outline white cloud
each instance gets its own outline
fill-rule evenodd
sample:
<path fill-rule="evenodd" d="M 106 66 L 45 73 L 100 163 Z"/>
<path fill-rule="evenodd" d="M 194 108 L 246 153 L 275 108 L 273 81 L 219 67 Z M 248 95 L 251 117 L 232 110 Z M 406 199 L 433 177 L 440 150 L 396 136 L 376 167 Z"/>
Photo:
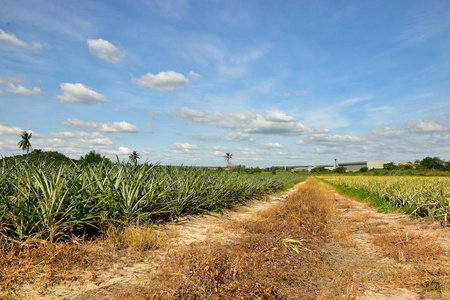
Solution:
<path fill-rule="evenodd" d="M 148 73 L 139 78 L 132 78 L 132 82 L 142 88 L 149 88 L 157 91 L 164 92 L 168 91 L 171 92 L 176 90 L 183 89 L 182 85 L 189 83 L 189 79 L 182 74 L 172 71 L 165 72 L 161 72 L 156 75 L 152 74 L 153 73 Z"/>
<path fill-rule="evenodd" d="M 60 85 L 62 92 L 63 90 L 63 95 L 57 96 L 55 97 L 58 99 L 64 104 L 71 103 L 90 104 L 111 102 L 106 96 L 98 93 L 83 84 L 79 83 L 74 84 L 68 83 L 61 83 Z"/>
<path fill-rule="evenodd" d="M 110 149 L 102 150 L 102 152 L 108 154 L 112 157 L 116 155 L 120 156 L 124 156 L 124 154 L 127 159 L 128 157 L 128 155 L 134 151 L 127 147 L 118 147 L 117 149 L 113 149 L 113 150 Z"/>
<path fill-rule="evenodd" d="M 220 151 L 224 151 L 228 149 L 224 147 L 219 145 L 215 145 L 211 147 L 213 148 L 212 149 L 219 151 L 220 149 Z"/>
<path fill-rule="evenodd" d="M 254 110 L 241 113 L 229 113 L 225 114 L 219 113 L 210 114 L 184 107 L 178 110 L 178 116 L 183 119 L 189 121 L 201 123 L 214 123 L 219 127 L 250 134 L 284 135 L 291 136 L 323 132 L 328 132 L 328 130 L 319 130 L 315 128 L 305 126 L 299 122 L 295 117 L 287 114 L 285 112 L 273 109 L 265 111 L 265 115 Z"/>
<path fill-rule="evenodd" d="M 17 145 L 18 141 L 6 139 L 2 139 L 4 140 L 0 140 L 0 150 L 7 151 L 12 151 L 19 150 L 18 146 Z"/>
<path fill-rule="evenodd" d="M 260 148 L 267 149 L 276 149 L 285 148 L 279 143 L 261 143 L 259 144 Z"/>
<path fill-rule="evenodd" d="M 356 136 L 342 135 L 315 134 L 312 134 L 312 135 L 308 137 L 308 142 L 312 143 L 313 144 L 337 146 L 345 146 L 343 147 L 351 146 L 357 144 L 366 144 L 367 142 L 364 138 Z"/>
<path fill-rule="evenodd" d="M 427 133 L 438 132 L 449 131 L 450 129 L 450 124 L 441 120 L 437 119 L 431 120 L 424 120 L 420 119 L 422 120 L 408 122 L 403 126 L 406 131 L 413 133 Z"/>
<path fill-rule="evenodd" d="M 13 34 L 9 34 L 4 31 L 0 29 L 0 40 L 3 40 L 12 45 L 18 46 L 26 48 L 28 46 L 25 42 L 20 40 Z"/>
<path fill-rule="evenodd" d="M 373 128 L 370 130 L 368 138 L 374 138 L 372 137 L 381 138 L 399 138 L 404 137 L 407 133 L 402 129 L 396 126 L 385 126 L 377 128 Z"/>
<path fill-rule="evenodd" d="M 126 54 L 127 53 L 119 51 L 119 49 L 108 41 L 107 40 L 99 39 L 96 40 L 88 39 L 87 42 L 89 49 L 90 52 L 94 55 L 108 62 L 112 63 L 116 63 L 120 61 Z"/>
<path fill-rule="evenodd" d="M 109 145 L 113 145 L 114 143 L 110 138 L 106 137 L 98 132 L 92 132 L 70 131 L 65 131 L 63 132 L 51 133 L 52 136 L 59 139 L 75 139 L 75 144 L 80 147 L 87 148 L 91 148 L 95 145 L 102 146 Z"/>
<path fill-rule="evenodd" d="M 128 123 L 124 121 L 118 122 L 110 122 L 104 123 L 93 121 L 84 121 L 77 119 L 71 119 L 69 118 L 62 122 L 62 124 L 72 127 L 91 131 L 110 132 L 139 132 L 139 129 L 133 125 Z"/>
<path fill-rule="evenodd" d="M 190 71 L 189 75 L 191 79 L 192 80 L 197 81 L 195 80 L 199 80 L 203 77 L 201 75 L 196 73 L 192 71 Z"/>
<path fill-rule="evenodd" d="M 0 40 L 3 40 L 8 43 L 15 46 L 19 46 L 25 48 L 31 48 L 37 50 L 41 49 L 43 47 L 37 42 L 32 42 L 31 46 L 25 42 L 17 38 L 14 34 L 5 32 L 1 29 L 0 30 Z"/>
<path fill-rule="evenodd" d="M 196 110 L 190 109 L 186 107 L 183 107 L 178 110 L 178 115 L 183 119 L 195 122 L 202 123 L 210 122 L 214 122 L 216 119 L 215 117 L 209 114 Z"/>
<path fill-rule="evenodd" d="M 230 141 L 236 142 L 243 141 L 253 142 L 254 140 L 254 139 L 250 134 L 239 132 L 233 132 L 226 134 L 224 137 L 225 140 Z"/>
<path fill-rule="evenodd" d="M 8 86 L 5 91 L 11 93 L 25 95 L 39 94 L 44 93 L 38 87 L 34 87 L 33 90 L 30 90 L 26 88 L 19 84 L 16 86 L 12 83 L 8 83 Z"/>
<path fill-rule="evenodd" d="M 24 129 L 22 129 L 18 127 L 11 127 L 6 123 L 0 122 L 0 135 L 20 135 L 21 133 Z"/>
<path fill-rule="evenodd" d="M 16 135 L 20 136 L 23 130 L 33 134 L 32 138 L 33 137 L 36 138 L 40 138 L 45 136 L 36 133 L 31 130 L 24 129 L 17 127 L 10 126 L 6 123 L 4 122 L 0 122 L 0 135 Z"/>
<path fill-rule="evenodd" d="M 174 143 L 169 147 L 171 148 L 171 152 L 176 153 L 198 153 L 199 147 L 196 145 L 191 144 L 187 143 L 180 143 L 176 142 L 178 143 Z"/>

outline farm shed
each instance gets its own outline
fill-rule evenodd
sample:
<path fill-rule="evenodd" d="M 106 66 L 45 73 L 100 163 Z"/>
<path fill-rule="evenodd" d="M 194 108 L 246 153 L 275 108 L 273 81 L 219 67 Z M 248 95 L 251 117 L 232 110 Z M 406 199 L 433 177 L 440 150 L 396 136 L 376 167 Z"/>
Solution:
<path fill-rule="evenodd" d="M 393 161 L 379 160 L 373 160 L 375 161 L 370 161 L 350 162 L 340 163 L 337 165 L 347 168 L 348 171 L 358 171 L 362 168 L 366 166 L 369 170 L 374 168 L 378 170 L 382 170 L 383 169 L 383 165 L 389 163 L 393 163 Z"/>

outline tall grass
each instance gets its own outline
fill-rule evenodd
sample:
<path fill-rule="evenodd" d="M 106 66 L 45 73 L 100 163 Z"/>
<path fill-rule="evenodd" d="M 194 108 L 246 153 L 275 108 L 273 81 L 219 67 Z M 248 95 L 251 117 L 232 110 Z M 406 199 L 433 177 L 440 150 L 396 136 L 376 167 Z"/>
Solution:
<path fill-rule="evenodd" d="M 282 176 L 236 174 L 224 171 L 220 172 L 205 168 L 163 166 L 146 164 L 137 166 L 122 163 L 108 164 L 103 162 L 96 165 L 63 165 L 57 166 L 44 162 L 35 163 L 22 160 L 9 160 L 0 164 L 0 238 L 12 240 L 23 240 L 30 237 L 40 239 L 63 239 L 72 235 L 95 234 L 99 229 L 112 223 L 121 224 L 128 224 L 132 222 L 152 222 L 158 220 L 176 219 L 183 216 L 209 211 L 216 211 L 245 203 L 251 199 L 283 189 L 287 185 L 304 178 L 298 175 Z"/>

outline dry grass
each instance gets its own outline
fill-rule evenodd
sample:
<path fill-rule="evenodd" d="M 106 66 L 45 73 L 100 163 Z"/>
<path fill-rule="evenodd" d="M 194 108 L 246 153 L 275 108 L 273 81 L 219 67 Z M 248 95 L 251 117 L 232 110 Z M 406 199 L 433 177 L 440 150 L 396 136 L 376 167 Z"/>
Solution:
<path fill-rule="evenodd" d="M 355 244 L 353 238 L 352 230 L 350 226 L 348 224 L 344 223 L 345 224 L 340 224 L 336 226 L 334 231 L 333 234 L 334 240 L 340 245 L 344 247 L 353 247 Z"/>
<path fill-rule="evenodd" d="M 321 250 L 331 233 L 330 221 L 335 212 L 334 204 L 321 190 L 315 180 L 309 180 L 287 199 L 269 210 L 257 213 L 256 217 L 233 225 L 234 229 L 244 233 L 234 246 L 222 247 L 219 242 L 215 245 L 210 243 L 207 249 L 192 248 L 183 253 L 176 253 L 161 270 L 159 275 L 153 278 L 150 289 L 128 291 L 119 295 L 119 299 L 277 299 L 286 298 L 309 299 L 314 298 L 333 299 L 352 290 L 350 274 L 335 273 L 331 254 Z M 339 275 L 345 275 L 345 282 L 339 280 Z"/>
<path fill-rule="evenodd" d="M 373 235 L 377 234 L 381 234 L 389 232 L 392 230 L 385 226 L 388 224 L 385 222 L 376 222 L 374 223 L 370 223 L 365 226 L 364 227 L 365 231 L 370 234 Z"/>
<path fill-rule="evenodd" d="M 108 255 L 103 253 L 101 255 L 97 252 L 92 243 L 84 243 L 81 241 L 73 240 L 69 243 L 33 242 L 25 242 L 21 244 L 17 244 L 10 250 L 0 252 L 0 289 L 3 293 L 0 292 L 0 297 L 10 298 L 21 297 L 16 292 L 16 288 L 21 285 L 34 283 L 40 286 L 40 294 L 45 296 L 47 286 L 66 280 L 74 280 L 78 278 L 81 270 L 92 270 L 103 264 Z"/>
<path fill-rule="evenodd" d="M 421 262 L 429 260 L 437 259 L 444 254 L 444 248 L 431 238 L 419 234 L 408 232 L 402 232 L 398 232 L 381 234 L 376 235 L 372 240 L 375 245 L 379 246 L 386 255 L 395 259 L 400 262 Z"/>
<path fill-rule="evenodd" d="M 125 227 L 114 227 L 112 226 L 107 229 L 104 235 L 104 239 L 112 246 L 116 249 L 123 249 L 130 248 L 136 251 L 143 251 L 163 248 L 167 246 L 169 239 L 175 237 L 176 234 L 174 230 L 164 230 L 153 227 L 143 226 L 138 224 L 136 225 L 132 225 Z"/>

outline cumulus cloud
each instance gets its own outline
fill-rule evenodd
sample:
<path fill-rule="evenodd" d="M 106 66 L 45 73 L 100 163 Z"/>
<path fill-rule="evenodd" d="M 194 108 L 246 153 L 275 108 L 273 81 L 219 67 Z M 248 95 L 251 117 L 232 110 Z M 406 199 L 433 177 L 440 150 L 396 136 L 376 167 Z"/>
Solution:
<path fill-rule="evenodd" d="M 369 133 L 370 133 L 370 136 L 378 138 L 400 138 L 405 136 L 406 132 L 402 129 L 396 126 L 381 126 L 383 127 L 376 128 L 372 128 Z"/>
<path fill-rule="evenodd" d="M 36 138 L 40 138 L 44 137 L 44 136 L 33 131 L 32 130 L 24 129 L 17 127 L 13 126 L 9 126 L 8 123 L 4 122 L 0 122 L 0 135 L 19 135 L 24 131 L 30 132 L 34 135 L 31 137 Z"/>
<path fill-rule="evenodd" d="M 149 88 L 157 91 L 164 92 L 171 92 L 176 90 L 183 89 L 183 85 L 189 83 L 189 79 L 182 74 L 172 71 L 165 72 L 161 72 L 155 75 L 151 73 L 148 73 L 139 78 L 132 78 L 132 82 L 142 88 Z"/>
<path fill-rule="evenodd" d="M 196 73 L 192 71 L 189 72 L 189 77 L 192 78 L 190 79 L 196 81 L 201 79 L 202 77 L 201 75 Z"/>
<path fill-rule="evenodd" d="M 260 148 L 267 149 L 276 149 L 285 148 L 279 143 L 261 143 L 259 144 Z"/>
<path fill-rule="evenodd" d="M 133 125 L 124 121 L 118 122 L 109 122 L 105 123 L 94 121 L 84 121 L 77 119 L 72 119 L 68 118 L 61 123 L 65 125 L 75 128 L 83 129 L 88 131 L 111 132 L 132 132 L 134 133 L 139 132 L 139 129 Z"/>
<path fill-rule="evenodd" d="M 130 148 L 126 147 L 118 147 L 117 149 L 109 150 L 103 150 L 103 152 L 104 152 L 111 155 L 128 155 L 133 152 L 132 151 Z"/>
<path fill-rule="evenodd" d="M 88 38 L 87 42 L 89 49 L 90 52 L 94 55 L 108 62 L 112 63 L 116 63 L 120 61 L 126 54 L 125 52 L 121 52 L 118 48 L 108 41 L 107 40 L 99 39 L 93 40 Z"/>
<path fill-rule="evenodd" d="M 450 129 L 450 125 L 449 123 L 439 119 L 425 120 L 420 120 L 408 122 L 403 126 L 406 131 L 413 133 L 427 133 L 438 132 L 449 131 Z"/>
<path fill-rule="evenodd" d="M 211 123 L 215 124 L 219 127 L 250 134 L 283 135 L 289 136 L 302 135 L 329 131 L 325 129 L 320 130 L 313 127 L 307 127 L 302 124 L 293 116 L 286 114 L 285 112 L 273 109 L 268 110 L 264 113 L 260 113 L 255 110 L 248 111 L 243 113 L 229 113 L 225 114 L 221 113 L 215 113 L 211 114 L 184 107 L 178 110 L 178 116 L 182 119 L 189 121 L 200 123 Z"/>
<path fill-rule="evenodd" d="M 312 135 L 308 137 L 308 141 L 313 144 L 337 146 L 345 146 L 359 144 L 365 144 L 367 143 L 366 139 L 362 138 L 362 137 L 346 135 L 339 135 L 317 134 L 312 134 Z"/>
<path fill-rule="evenodd" d="M 83 146 L 90 148 L 95 145 L 102 146 L 113 145 L 114 143 L 110 138 L 106 137 L 98 132 L 92 132 L 70 131 L 66 131 L 62 132 L 52 133 L 50 135 L 56 138 L 61 139 L 75 139 L 77 146 Z"/>
<path fill-rule="evenodd" d="M 7 125 L 9 124 L 2 122 L 0 122 L 0 135 L 20 135 L 22 131 L 24 131 L 25 130 L 18 127 L 12 127 Z"/>
<path fill-rule="evenodd" d="M 239 132 L 230 132 L 232 133 L 227 133 L 224 137 L 225 140 L 230 141 L 236 142 L 243 141 L 253 142 L 254 140 L 254 139 L 250 134 Z"/>
<path fill-rule="evenodd" d="M 18 39 L 13 33 L 9 34 L 4 31 L 0 29 L 0 40 L 3 40 L 8 43 L 12 45 L 18 46 L 26 48 L 28 45 L 27 43 L 23 41 Z"/>
<path fill-rule="evenodd" d="M 190 109 L 186 107 L 183 107 L 178 110 L 178 113 L 179 117 L 185 120 L 201 123 L 213 122 L 217 120 L 217 116 L 215 116 L 196 110 Z"/>
<path fill-rule="evenodd" d="M 5 91 L 11 93 L 25 95 L 39 94 L 44 93 L 38 87 L 34 87 L 33 90 L 28 89 L 19 84 L 16 86 L 12 83 L 8 83 L 8 86 Z"/>
<path fill-rule="evenodd" d="M 198 153 L 199 147 L 196 145 L 191 144 L 187 143 L 181 143 L 175 142 L 177 143 L 174 143 L 170 146 L 171 152 L 176 153 L 184 154 L 189 153 Z"/>
<path fill-rule="evenodd" d="M 104 95 L 100 94 L 83 84 L 79 83 L 74 84 L 70 83 L 61 83 L 60 87 L 64 94 L 56 97 L 61 103 L 66 104 L 71 103 L 90 104 L 112 102 Z"/>

